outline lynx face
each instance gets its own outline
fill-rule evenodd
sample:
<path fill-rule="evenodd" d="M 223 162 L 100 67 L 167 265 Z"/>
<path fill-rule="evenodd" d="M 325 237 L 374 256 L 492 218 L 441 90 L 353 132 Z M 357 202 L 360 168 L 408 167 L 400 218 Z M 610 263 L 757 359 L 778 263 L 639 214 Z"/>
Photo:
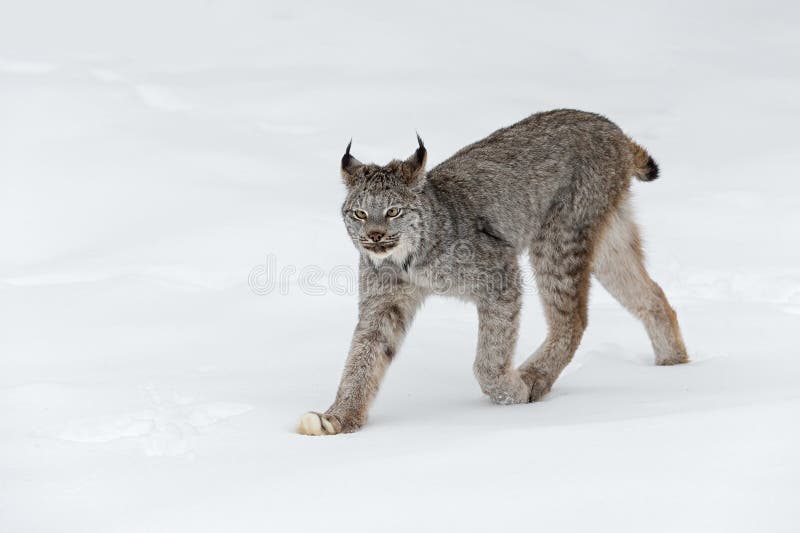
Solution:
<path fill-rule="evenodd" d="M 351 239 L 358 249 L 373 259 L 383 259 L 394 255 L 394 259 L 401 261 L 415 248 L 419 240 L 420 205 L 416 193 L 388 168 L 370 165 L 363 168 L 363 174 L 352 187 L 342 207 L 342 216 Z"/>
<path fill-rule="evenodd" d="M 426 153 L 420 139 L 420 148 L 406 161 L 395 160 L 386 165 L 362 164 L 349 154 L 350 144 L 342 161 L 342 175 L 348 188 L 348 194 L 342 206 L 342 216 L 349 235 L 355 246 L 372 261 L 376 263 L 388 258 L 401 265 L 420 243 L 419 235 L 422 205 L 418 196 L 424 182 L 424 166 Z"/>

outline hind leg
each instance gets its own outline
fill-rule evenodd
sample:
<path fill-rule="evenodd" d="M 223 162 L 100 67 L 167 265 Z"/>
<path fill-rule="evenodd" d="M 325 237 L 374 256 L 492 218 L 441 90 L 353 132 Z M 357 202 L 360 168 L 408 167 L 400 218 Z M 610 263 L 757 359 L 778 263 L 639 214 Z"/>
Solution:
<path fill-rule="evenodd" d="M 651 341 L 655 354 L 656 364 L 661 365 L 679 364 L 688 362 L 688 358 L 675 313 L 659 285 L 650 278 L 644 266 L 643 256 L 638 229 L 633 219 L 629 203 L 626 199 L 611 216 L 604 234 L 598 244 L 594 260 L 593 272 L 605 289 L 611 294 L 629 311 L 643 322 Z"/>
<path fill-rule="evenodd" d="M 548 392 L 557 378 L 573 357 L 587 324 L 587 312 L 592 240 L 590 227 L 583 227 L 568 223 L 562 223 L 543 228 L 541 235 L 531 244 L 530 253 L 540 297 L 548 326 L 548 333 L 546 339 L 533 355 L 521 365 L 520 369 L 523 379 L 531 386 L 530 401 L 537 401 Z"/>

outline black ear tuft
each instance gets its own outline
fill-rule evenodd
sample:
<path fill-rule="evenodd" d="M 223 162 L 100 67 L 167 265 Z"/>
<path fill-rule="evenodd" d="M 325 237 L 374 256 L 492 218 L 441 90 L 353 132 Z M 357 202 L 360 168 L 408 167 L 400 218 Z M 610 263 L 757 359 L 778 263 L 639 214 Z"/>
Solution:
<path fill-rule="evenodd" d="M 424 164 L 427 152 L 423 142 L 418 132 L 416 132 L 416 136 L 418 141 L 419 146 L 415 154 L 417 158 L 418 165 L 422 166 Z"/>
<path fill-rule="evenodd" d="M 341 167 L 340 169 L 342 177 L 346 185 L 351 186 L 355 183 L 355 174 L 362 165 L 363 164 L 350 154 L 350 150 L 352 145 L 352 138 L 347 146 L 345 153 L 342 157 L 341 162 Z"/>
<path fill-rule="evenodd" d="M 403 162 L 402 166 L 404 175 L 406 182 L 409 186 L 418 187 L 424 183 L 425 169 L 427 151 L 421 138 L 417 132 L 418 147 L 412 155 Z"/>
<path fill-rule="evenodd" d="M 352 145 L 352 138 L 351 138 L 346 148 L 345 154 L 343 156 L 341 162 L 341 167 L 344 169 L 348 167 L 352 157 L 350 154 L 350 150 Z"/>

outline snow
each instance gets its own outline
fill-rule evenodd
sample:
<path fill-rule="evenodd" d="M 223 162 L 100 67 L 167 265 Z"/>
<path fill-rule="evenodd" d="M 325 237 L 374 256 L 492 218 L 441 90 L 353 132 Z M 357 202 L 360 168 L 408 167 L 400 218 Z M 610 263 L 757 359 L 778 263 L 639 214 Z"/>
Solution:
<path fill-rule="evenodd" d="M 499 530 L 506 528 L 557 531 L 797 531 L 800 431 L 800 354 L 793 336 L 800 325 L 800 186 L 797 124 L 800 108 L 798 9 L 792 2 L 690 2 L 426 3 L 136 2 L 47 2 L 0 5 L 0 532 Z M 328 438 L 299 437 L 292 430 L 304 411 L 325 409 L 333 398 L 357 312 L 352 282 L 356 256 L 337 214 L 344 193 L 336 166 L 350 136 L 358 159 L 381 161 L 411 154 L 418 129 L 435 165 L 460 147 L 536 111 L 571 106 L 607 114 L 654 155 L 663 177 L 652 184 L 634 183 L 635 201 L 647 243 L 649 267 L 676 307 L 693 362 L 679 367 L 655 368 L 645 330 L 598 286 L 593 287 L 589 329 L 575 359 L 543 403 L 500 408 L 481 395 L 471 371 L 478 322 L 473 308 L 461 302 L 432 298 L 421 311 L 377 398 L 368 425 L 358 433 Z M 545 333 L 535 289 L 528 283 L 517 359 L 531 354 Z"/>

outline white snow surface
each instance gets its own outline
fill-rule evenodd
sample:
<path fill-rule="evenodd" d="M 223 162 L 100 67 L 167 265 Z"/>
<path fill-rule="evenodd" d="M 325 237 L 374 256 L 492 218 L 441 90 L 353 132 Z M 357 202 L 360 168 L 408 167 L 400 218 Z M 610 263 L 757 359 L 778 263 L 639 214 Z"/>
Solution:
<path fill-rule="evenodd" d="M 0 532 L 410 531 L 798 531 L 800 471 L 800 251 L 800 112 L 800 15 L 796 2 L 581 2 L 381 3 L 144 0 L 140 2 L 5 2 L 0 11 Z M 466 303 L 433 298 L 423 307 L 385 380 L 366 427 L 358 433 L 327 438 L 302 437 L 292 431 L 303 412 L 326 409 L 333 399 L 358 308 L 350 279 L 357 257 L 340 220 L 339 159 L 351 135 L 356 157 L 380 162 L 412 153 L 417 129 L 426 141 L 432 166 L 463 146 L 534 112 L 563 106 L 602 112 L 654 154 L 663 174 L 655 183 L 634 183 L 635 204 L 647 243 L 648 266 L 677 309 L 693 363 L 678 367 L 656 368 L 644 329 L 598 286 L 592 288 L 590 324 L 576 358 L 543 402 L 502 408 L 483 397 L 470 371 L 476 345 L 476 312 Z M 535 289 L 528 283 L 517 360 L 530 355 L 546 333 Z M 284 282 L 267 283 L 280 270 Z"/>

